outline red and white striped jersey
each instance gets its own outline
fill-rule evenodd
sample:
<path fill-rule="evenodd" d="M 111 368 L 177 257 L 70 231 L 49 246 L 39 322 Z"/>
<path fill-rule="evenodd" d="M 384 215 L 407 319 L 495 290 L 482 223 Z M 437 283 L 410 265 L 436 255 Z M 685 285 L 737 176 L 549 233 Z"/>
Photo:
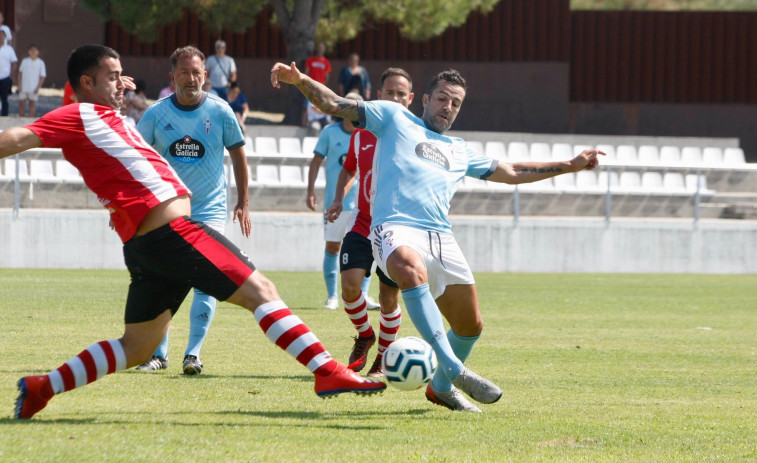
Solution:
<path fill-rule="evenodd" d="M 356 185 L 352 188 L 358 188 L 357 205 L 349 227 L 349 231 L 354 231 L 367 238 L 370 234 L 371 216 L 371 182 L 374 154 L 377 142 L 376 135 L 364 129 L 356 129 L 352 134 L 348 153 L 343 165 L 343 169 L 353 172 L 357 171 Z"/>
<path fill-rule="evenodd" d="M 44 147 L 60 148 L 65 158 L 79 169 L 86 185 L 95 193 L 104 207 L 110 211 L 113 224 L 122 241 L 126 242 L 134 235 L 139 225 L 150 210 L 165 201 L 190 192 L 164 158 L 155 151 L 130 124 L 126 123 L 118 111 L 109 107 L 87 103 L 80 103 L 63 106 L 46 114 L 33 123 L 25 126 L 40 138 Z"/>

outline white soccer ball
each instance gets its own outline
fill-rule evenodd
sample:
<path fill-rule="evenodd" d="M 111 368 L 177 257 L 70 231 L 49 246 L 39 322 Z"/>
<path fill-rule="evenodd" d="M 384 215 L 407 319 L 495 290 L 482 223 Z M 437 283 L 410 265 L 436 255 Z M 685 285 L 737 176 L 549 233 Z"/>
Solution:
<path fill-rule="evenodd" d="M 437 363 L 435 352 L 429 344 L 422 339 L 415 337 L 406 337 L 395 340 L 385 351 L 382 360 L 382 368 L 388 383 L 397 388 L 404 391 L 416 390 L 428 383 L 432 378 L 436 369 Z"/>

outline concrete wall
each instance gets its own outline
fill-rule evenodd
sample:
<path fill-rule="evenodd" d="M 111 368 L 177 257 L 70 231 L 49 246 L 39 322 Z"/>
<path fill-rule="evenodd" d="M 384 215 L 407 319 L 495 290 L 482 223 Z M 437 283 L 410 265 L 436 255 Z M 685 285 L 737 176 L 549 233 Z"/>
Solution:
<path fill-rule="evenodd" d="M 457 238 L 474 271 L 487 272 L 635 272 L 749 274 L 757 273 L 757 221 L 701 220 L 696 228 L 691 220 L 614 220 L 608 225 L 601 219 L 549 218 L 521 218 L 516 227 L 510 217 L 472 217 L 454 216 L 453 223 Z M 124 268 L 119 238 L 108 227 L 108 217 L 106 211 L 75 211 L 22 209 L 17 217 L 8 209 L 0 209 L 0 268 Z M 317 271 L 321 267 L 323 248 L 321 215 L 317 213 L 288 214 L 280 213 L 254 213 L 251 239 L 243 239 L 236 224 L 228 224 L 227 235 L 247 253 L 261 270 L 290 270 Z"/>

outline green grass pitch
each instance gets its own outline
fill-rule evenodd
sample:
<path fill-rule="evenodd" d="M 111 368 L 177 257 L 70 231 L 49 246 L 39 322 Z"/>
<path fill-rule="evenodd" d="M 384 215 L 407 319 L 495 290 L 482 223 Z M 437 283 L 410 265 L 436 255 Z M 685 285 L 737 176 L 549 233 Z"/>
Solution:
<path fill-rule="evenodd" d="M 403 392 L 390 388 L 379 396 L 344 395 L 326 401 L 315 396 L 310 373 L 266 339 L 248 311 L 221 302 L 201 355 L 206 367 L 200 377 L 185 377 L 179 373 L 188 331 L 188 303 L 184 304 L 172 323 L 168 370 L 150 373 L 124 371 L 57 397 L 30 422 L 11 419 L 18 377 L 51 371 L 96 341 L 121 337 L 128 275 L 123 271 L 44 270 L 0 270 L 0 461 L 115 462 L 159 461 L 304 462 L 408 461 L 439 462 L 564 461 L 568 462 L 757 461 L 757 275 L 476 274 L 485 329 L 467 365 L 502 386 L 505 394 L 497 404 L 481 406 L 483 414 L 452 412 L 426 402 L 422 391 Z M 270 272 L 285 302 L 309 325 L 337 360 L 347 360 L 354 332 L 343 311 L 322 310 L 325 294 L 320 273 Z M 407 315 L 399 336 L 417 335 Z M 371 312 L 372 323 L 377 327 L 378 313 Z"/>

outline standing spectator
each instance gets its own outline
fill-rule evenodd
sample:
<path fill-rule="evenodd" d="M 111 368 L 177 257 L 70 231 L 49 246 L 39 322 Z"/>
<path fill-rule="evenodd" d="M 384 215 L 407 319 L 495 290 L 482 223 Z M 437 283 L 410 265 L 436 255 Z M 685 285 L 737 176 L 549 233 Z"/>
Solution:
<path fill-rule="evenodd" d="M 77 98 L 69 81 L 67 80 L 64 86 L 63 93 L 62 102 L 62 106 L 63 106 L 77 102 Z"/>
<path fill-rule="evenodd" d="M 0 30 L 4 31 L 6 35 L 5 38 L 3 45 L 12 45 L 12 38 L 13 38 L 11 29 L 6 25 L 4 23 L 4 16 L 2 12 L 0 12 Z"/>
<path fill-rule="evenodd" d="M 142 79 L 138 79 L 134 82 L 136 86 L 135 90 L 127 92 L 124 97 L 125 103 L 125 108 L 124 115 L 133 119 L 135 124 L 139 122 L 149 105 L 145 94 L 146 88 L 146 82 Z"/>
<path fill-rule="evenodd" d="M 226 54 L 226 43 L 222 40 L 217 40 L 215 44 L 215 53 L 208 58 L 206 64 L 208 74 L 212 87 L 221 98 L 227 100 L 227 91 L 231 83 L 237 81 L 237 68 L 234 59 Z"/>
<path fill-rule="evenodd" d="M 305 73 L 314 80 L 323 84 L 327 85 L 332 68 L 329 60 L 325 56 L 326 47 L 323 42 L 317 44 L 315 55 L 308 58 L 305 64 Z"/>
<path fill-rule="evenodd" d="M 36 103 L 38 99 L 39 91 L 45 81 L 46 75 L 46 67 L 44 61 L 39 56 L 39 50 L 33 43 L 28 50 L 29 56 L 24 58 L 21 63 L 19 70 L 19 80 L 18 91 L 20 95 L 19 100 L 19 116 L 24 118 L 25 112 L 26 100 L 29 99 L 29 117 L 36 117 Z"/>
<path fill-rule="evenodd" d="M 243 133 L 245 132 L 245 124 L 249 111 L 249 106 L 247 98 L 241 91 L 237 82 L 232 82 L 227 95 L 227 99 L 238 121 Z"/>
<path fill-rule="evenodd" d="M 18 66 L 18 60 L 15 51 L 10 45 L 5 44 L 0 47 L 0 102 L 2 105 L 2 109 L 0 112 L 0 116 L 8 116 L 9 110 L 8 96 L 10 95 L 11 91 L 12 79 L 16 78 Z M 6 36 L 5 31 L 0 28 L 0 43 L 4 43 Z"/>
<path fill-rule="evenodd" d="M 352 90 L 357 90 L 360 95 L 366 100 L 370 100 L 370 95 L 371 87 L 369 74 L 365 68 L 359 65 L 359 55 L 353 52 L 349 56 L 348 61 L 348 65 L 341 70 L 338 79 L 338 91 L 340 95 L 344 96 Z"/>

